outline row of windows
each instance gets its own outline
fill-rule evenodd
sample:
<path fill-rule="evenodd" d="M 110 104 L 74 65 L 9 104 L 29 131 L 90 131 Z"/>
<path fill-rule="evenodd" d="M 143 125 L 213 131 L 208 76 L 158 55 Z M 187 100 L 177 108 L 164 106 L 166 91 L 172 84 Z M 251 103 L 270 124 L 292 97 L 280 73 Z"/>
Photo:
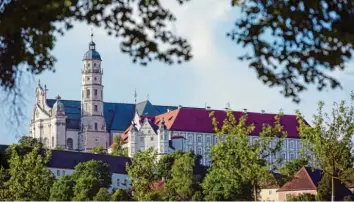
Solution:
<path fill-rule="evenodd" d="M 117 187 L 121 185 L 126 186 L 128 186 L 128 183 L 127 178 L 126 180 L 125 178 L 123 183 L 120 183 L 120 179 L 118 178 L 117 177 L 116 184 Z"/>
<path fill-rule="evenodd" d="M 94 124 L 94 130 L 97 131 L 98 131 L 98 124 L 96 121 Z M 82 126 L 82 131 L 84 129 L 84 125 L 82 124 L 81 128 Z M 92 126 L 88 125 L 88 129 L 91 129 L 91 127 Z M 102 127 L 102 131 L 104 129 L 104 125 L 102 125 L 101 129 Z"/>
<path fill-rule="evenodd" d="M 200 135 L 198 136 L 197 137 L 197 143 L 202 143 L 202 136 Z M 193 135 L 189 135 L 188 138 L 188 142 L 191 143 L 193 142 Z M 211 137 L 207 136 L 206 139 L 206 144 L 210 144 L 211 142 Z M 217 144 L 218 139 L 219 138 L 215 137 L 215 141 Z"/>
<path fill-rule="evenodd" d="M 62 172 L 60 172 L 60 169 L 59 171 L 58 169 L 56 174 L 58 177 L 61 176 L 61 173 L 62 173 L 62 176 L 65 175 L 65 170 L 62 170 Z"/>
<path fill-rule="evenodd" d="M 86 98 L 90 98 L 91 96 L 91 91 L 90 89 L 86 89 L 86 94 Z M 97 98 L 98 96 L 98 89 L 93 89 L 94 98 Z M 82 98 L 84 98 L 85 96 L 85 92 L 83 89 L 82 91 Z M 99 91 L 101 92 L 100 95 L 101 93 L 101 98 L 103 98 L 103 91 Z"/>

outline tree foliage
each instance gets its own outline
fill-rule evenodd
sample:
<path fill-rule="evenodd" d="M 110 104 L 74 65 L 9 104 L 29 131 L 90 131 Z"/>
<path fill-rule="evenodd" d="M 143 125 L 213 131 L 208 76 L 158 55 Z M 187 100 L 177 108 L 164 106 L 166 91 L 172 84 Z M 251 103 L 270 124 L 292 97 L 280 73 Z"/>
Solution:
<path fill-rule="evenodd" d="M 178 158 L 177 158 L 173 164 L 171 171 L 171 176 L 172 178 L 167 182 L 166 187 L 168 189 L 174 193 L 174 195 L 178 195 L 180 196 L 185 200 L 190 200 L 192 197 L 195 191 L 195 187 L 197 182 L 194 181 L 193 176 L 194 161 L 193 154 L 189 152 L 184 154 Z"/>
<path fill-rule="evenodd" d="M 95 201 L 109 201 L 110 199 L 110 195 L 107 190 L 106 188 L 100 188 L 98 192 L 94 198 L 92 199 Z"/>
<path fill-rule="evenodd" d="M 2 200 L 25 200 L 44 201 L 49 199 L 50 194 L 50 190 L 52 186 L 55 179 L 53 174 L 50 170 L 46 168 L 46 164 L 50 159 L 51 155 L 51 151 L 46 151 L 43 156 L 40 152 L 40 147 L 38 146 L 34 147 L 31 152 L 23 155 L 18 153 L 16 150 L 16 145 L 11 145 L 9 148 L 9 152 L 12 156 L 9 156 L 9 168 L 8 173 L 9 177 L 7 181 L 3 183 L 6 192 L 9 193 Z"/>
<path fill-rule="evenodd" d="M 113 35 L 121 40 L 121 51 L 132 57 L 133 61 L 145 65 L 153 60 L 157 60 L 170 64 L 177 62 L 188 61 L 191 57 L 190 53 L 191 49 L 186 40 L 175 35 L 167 25 L 176 20 L 170 11 L 161 6 L 160 1 L 153 1 L 137 0 L 131 1 L 123 0 L 91 0 L 87 1 L 71 0 L 39 0 L 37 1 L 0 1 L 0 8 L 0 58 L 0 86 L 7 88 L 12 88 L 16 83 L 16 78 L 24 65 L 28 71 L 34 74 L 38 74 L 46 70 L 53 70 L 56 59 L 51 53 L 55 45 L 56 38 L 56 34 L 63 34 L 68 30 L 72 28 L 74 21 L 80 21 L 98 27 L 104 28 L 108 35 Z M 176 0 L 181 4 L 188 0 Z M 10 23 L 7 19 L 12 19 Z"/>
<path fill-rule="evenodd" d="M 177 151 L 170 154 L 163 155 L 159 161 L 157 162 L 156 175 L 156 179 L 154 180 L 161 180 L 163 177 L 166 181 L 170 181 L 168 180 L 172 179 L 172 168 L 175 161 L 177 159 L 183 155 L 183 152 L 179 150 L 177 150 Z"/>
<path fill-rule="evenodd" d="M 98 154 L 105 154 L 106 152 L 104 148 L 102 148 L 104 147 L 100 145 L 100 146 L 93 147 L 91 153 Z"/>
<path fill-rule="evenodd" d="M 292 179 L 296 172 L 297 172 L 304 166 L 308 165 L 308 159 L 304 158 L 295 158 L 297 159 L 293 159 L 284 163 L 279 169 L 280 174 L 281 174 L 287 178 L 283 180 L 286 182 Z"/>
<path fill-rule="evenodd" d="M 118 190 L 115 190 L 111 196 L 110 201 L 130 201 L 131 199 L 131 198 L 127 192 L 127 191 L 120 189 L 116 189 Z"/>
<path fill-rule="evenodd" d="M 335 102 L 331 113 L 329 114 L 323 112 L 324 102 L 319 102 L 318 111 L 317 115 L 314 116 L 314 122 L 312 126 L 310 126 L 302 119 L 300 114 L 298 112 L 299 132 L 304 149 L 304 153 L 308 153 L 314 156 L 313 161 L 314 165 L 321 168 L 324 172 L 324 174 L 330 176 L 332 179 L 332 194 L 334 194 L 334 182 L 336 178 L 343 182 L 347 181 L 349 179 L 347 173 L 352 172 L 352 167 L 354 160 L 351 152 L 353 147 L 354 121 L 354 109 L 352 102 L 354 99 L 353 93 L 351 96 L 351 103 L 348 107 L 345 101 L 343 101 L 338 104 Z"/>
<path fill-rule="evenodd" d="M 116 156 L 124 156 L 128 157 L 128 150 L 127 148 L 123 148 L 123 143 L 121 138 L 119 137 L 121 136 L 114 136 L 114 140 L 111 146 L 112 151 L 111 154 L 111 155 Z"/>
<path fill-rule="evenodd" d="M 64 175 L 56 181 L 54 183 L 52 189 L 51 187 L 50 196 L 50 201 L 71 201 L 74 195 L 73 189 L 75 184 L 75 182 L 72 176 L 70 175 Z"/>
<path fill-rule="evenodd" d="M 282 93 L 286 96 L 292 97 L 295 101 L 299 101 L 298 93 L 306 89 L 306 84 L 314 84 L 320 90 L 327 88 L 336 88 L 341 86 L 338 80 L 328 74 L 328 70 L 335 70 L 344 69 L 346 64 L 352 57 L 354 39 L 353 35 L 354 31 L 350 25 L 354 16 L 353 10 L 354 5 L 351 1 L 333 0 L 313 0 L 309 1 L 305 0 L 291 1 L 270 1 L 266 0 L 262 1 L 254 0 L 243 1 L 239 0 L 232 0 L 233 5 L 241 7 L 242 15 L 236 20 L 235 27 L 227 35 L 237 43 L 249 48 L 250 52 L 239 57 L 250 62 L 249 66 L 255 70 L 259 78 L 266 84 L 270 86 L 280 86 L 283 88 Z"/>
<path fill-rule="evenodd" d="M 152 185 L 156 178 L 156 167 L 157 153 L 152 149 L 154 148 L 150 148 L 144 151 L 139 151 L 132 159 L 132 163 L 126 167 L 128 175 L 132 181 L 132 185 L 134 188 L 132 195 L 135 200 L 149 200 L 149 193 L 153 192 Z"/>
<path fill-rule="evenodd" d="M 281 148 L 283 142 L 283 138 L 287 135 L 280 123 L 280 115 L 275 116 L 274 126 L 265 124 L 257 137 L 251 142 L 249 138 L 255 128 L 254 124 L 248 124 L 247 119 L 247 115 L 244 115 L 237 120 L 232 111 L 228 109 L 227 116 L 220 129 L 219 125 L 212 111 L 211 116 L 216 134 L 220 140 L 219 143 L 212 147 L 211 155 L 213 164 L 209 173 L 208 172 L 209 178 L 215 177 L 215 179 L 209 179 L 205 181 L 204 189 L 209 190 L 204 192 L 207 198 L 214 193 L 208 191 L 216 191 L 217 193 L 216 187 L 221 188 L 227 188 L 232 193 L 222 193 L 228 197 L 234 196 L 233 192 L 237 194 L 237 189 L 239 189 L 246 184 L 252 184 L 253 196 L 243 199 L 248 200 L 251 198 L 257 200 L 260 185 L 270 178 L 269 169 L 275 168 L 279 161 L 267 161 L 270 155 L 275 155 Z M 213 188 L 209 183 L 214 182 L 225 184 L 223 185 L 219 185 Z M 240 200 L 237 198 L 225 198 L 228 200 Z M 216 200 L 214 199 L 206 199 L 209 200 Z"/>
<path fill-rule="evenodd" d="M 312 194 L 308 193 L 302 193 L 304 194 L 293 195 L 287 196 L 286 200 L 289 201 L 314 201 L 316 200 L 316 196 Z"/>
<path fill-rule="evenodd" d="M 79 163 L 79 164 L 75 166 L 75 172 L 73 173 L 73 177 L 76 181 L 80 179 L 80 178 L 84 178 L 91 177 L 97 179 L 97 184 L 95 184 L 96 187 L 101 188 L 109 188 L 111 184 L 111 178 L 112 174 L 109 169 L 108 164 L 105 163 L 101 161 L 94 160 L 90 160 L 90 161 Z"/>

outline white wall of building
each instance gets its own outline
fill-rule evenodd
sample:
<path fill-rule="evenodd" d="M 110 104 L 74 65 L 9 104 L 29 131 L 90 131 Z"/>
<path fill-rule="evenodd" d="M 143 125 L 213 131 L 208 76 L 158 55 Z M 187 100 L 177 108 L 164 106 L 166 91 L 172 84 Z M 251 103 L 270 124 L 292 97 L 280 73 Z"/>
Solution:
<path fill-rule="evenodd" d="M 113 189 L 121 189 L 125 190 L 131 188 L 131 182 L 129 179 L 128 175 L 124 174 L 114 173 L 112 173 L 112 182 L 111 186 L 109 190 L 110 191 Z M 54 168 L 50 167 L 48 169 L 55 175 L 56 179 L 58 179 L 62 176 L 66 175 L 70 175 L 74 173 L 74 170 L 72 169 Z"/>

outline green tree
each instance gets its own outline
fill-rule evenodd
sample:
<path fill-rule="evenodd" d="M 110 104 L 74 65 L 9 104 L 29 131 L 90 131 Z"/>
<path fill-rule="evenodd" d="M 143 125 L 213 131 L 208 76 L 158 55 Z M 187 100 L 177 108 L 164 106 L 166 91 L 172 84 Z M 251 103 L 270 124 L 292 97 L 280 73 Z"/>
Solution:
<path fill-rule="evenodd" d="M 339 81 L 329 74 L 329 70 L 342 70 L 352 57 L 354 40 L 353 33 L 354 29 L 350 25 L 354 15 L 352 11 L 354 7 L 351 1 L 325 0 L 316 0 L 278 1 L 275 3 L 271 1 L 244 0 L 232 0 L 233 5 L 241 8 L 241 16 L 236 20 L 234 28 L 228 34 L 229 38 L 242 46 L 250 48 L 247 52 L 238 58 L 249 61 L 249 67 L 255 70 L 258 76 L 266 85 L 273 86 L 279 86 L 283 88 L 281 92 L 286 96 L 294 98 L 295 101 L 299 101 L 298 93 L 306 89 L 306 85 L 313 84 L 320 90 L 328 88 L 335 88 L 340 87 Z"/>
<path fill-rule="evenodd" d="M 314 201 L 316 200 L 316 196 L 312 194 L 308 193 L 303 193 L 305 194 L 299 194 L 295 196 L 292 195 L 287 197 L 286 200 L 289 201 Z"/>
<path fill-rule="evenodd" d="M 77 180 L 81 178 L 92 177 L 97 178 L 99 182 L 95 185 L 99 188 L 109 188 L 111 184 L 111 177 L 112 175 L 107 164 L 101 161 L 94 160 L 90 160 L 90 161 L 80 163 L 75 166 L 75 170 L 73 174 L 73 179 L 77 181 Z"/>
<path fill-rule="evenodd" d="M 340 104 L 334 103 L 333 109 L 331 114 L 323 113 L 324 102 L 319 102 L 318 113 L 314 117 L 314 121 L 312 126 L 309 126 L 301 117 L 300 113 L 298 111 L 299 132 L 304 149 L 303 153 L 305 154 L 314 155 L 313 162 L 316 167 L 319 167 L 323 170 L 324 174 L 331 177 L 331 189 L 333 200 L 335 200 L 335 179 L 338 179 L 343 182 L 347 181 L 349 179 L 347 173 L 352 171 L 352 167 L 354 160 L 351 151 L 353 147 L 353 142 L 352 142 L 354 130 L 354 109 L 353 105 L 347 106 L 344 100 Z M 354 95 L 351 93 L 351 100 L 354 101 Z"/>
<path fill-rule="evenodd" d="M 71 200 L 76 201 L 88 201 L 93 199 L 93 198 L 98 192 L 101 187 L 100 185 L 99 187 L 100 182 L 101 181 L 97 178 L 93 176 L 89 175 L 90 176 L 82 177 L 77 179 L 74 188 L 74 198 Z"/>
<path fill-rule="evenodd" d="M 170 154 L 163 155 L 159 161 L 157 162 L 156 175 L 156 179 L 154 180 L 160 180 L 163 178 L 167 181 L 168 181 L 173 178 L 172 177 L 171 171 L 172 173 L 172 167 L 176 159 L 180 157 L 184 154 L 182 151 L 178 150 L 177 151 Z"/>
<path fill-rule="evenodd" d="M 109 35 L 113 35 L 121 40 L 121 51 L 132 57 L 133 61 L 145 65 L 153 60 L 157 60 L 170 64 L 177 62 L 188 61 L 191 57 L 190 53 L 191 49 L 186 40 L 175 35 L 167 25 L 176 20 L 170 11 L 161 6 L 160 1 L 110 1 L 106 0 L 102 1 L 92 0 L 85 2 L 74 0 L 53 0 L 49 1 L 45 0 L 39 0 L 37 1 L 1 1 L 0 4 L 1 13 L 0 18 L 0 41 L 2 45 L 0 48 L 0 86 L 7 88 L 13 88 L 18 80 L 21 71 L 26 70 L 34 74 L 38 74 L 46 70 L 53 70 L 56 59 L 51 53 L 55 45 L 56 38 L 56 34 L 62 34 L 73 27 L 73 21 L 79 21 L 91 25 L 104 28 Z M 181 4 L 187 0 L 176 0 Z M 7 23 L 6 19 L 12 19 L 12 23 Z M 150 32 L 152 36 L 148 35 Z"/>
<path fill-rule="evenodd" d="M 128 152 L 127 148 L 123 148 L 123 143 L 120 137 L 121 136 L 114 136 L 114 140 L 112 146 L 111 144 L 111 148 L 112 150 L 111 155 L 116 156 L 128 156 Z"/>
<path fill-rule="evenodd" d="M 36 147 L 42 148 L 43 146 L 43 144 L 39 142 L 36 138 L 34 138 L 27 136 L 22 136 L 18 142 L 18 144 L 13 144 L 11 148 L 11 150 L 9 146 L 6 150 L 6 154 L 8 157 L 6 158 L 10 158 L 11 154 L 12 156 L 11 152 L 15 152 L 19 155 L 21 156 L 26 154 L 30 152 Z"/>
<path fill-rule="evenodd" d="M 321 180 L 318 185 L 317 190 L 316 200 L 321 201 L 331 201 L 331 180 L 330 176 L 326 175 L 325 175 L 323 176 L 322 176 Z"/>
<path fill-rule="evenodd" d="M 98 192 L 94 198 L 92 199 L 95 201 L 109 201 L 110 199 L 110 195 L 107 190 L 106 188 L 100 188 Z"/>
<path fill-rule="evenodd" d="M 152 149 L 154 148 L 150 148 L 144 151 L 138 151 L 132 159 L 132 163 L 126 167 L 128 175 L 132 181 L 132 187 L 134 187 L 132 195 L 135 200 L 148 200 L 149 193 L 154 192 L 152 188 L 152 184 L 156 178 L 156 165 L 157 153 Z"/>
<path fill-rule="evenodd" d="M 209 170 L 204 180 L 202 185 L 203 189 L 204 199 L 208 201 L 249 201 L 253 200 L 252 187 L 252 183 L 243 181 L 240 175 L 233 171 L 237 170 L 232 166 L 238 166 L 238 164 L 232 161 L 232 165 L 226 165 L 219 161 L 217 162 L 213 162 L 213 164 Z"/>
<path fill-rule="evenodd" d="M 191 201 L 203 201 L 203 195 L 201 191 L 196 191 L 193 196 L 192 195 Z"/>
<path fill-rule="evenodd" d="M 72 177 L 75 182 L 74 189 L 73 187 L 74 195 L 73 200 L 79 201 L 88 200 L 92 200 L 95 195 L 96 195 L 100 188 L 104 188 L 108 189 L 111 184 L 111 177 L 112 175 L 107 164 L 101 161 L 91 160 L 86 162 L 82 162 L 75 166 L 75 170 Z"/>
<path fill-rule="evenodd" d="M 285 181 L 289 181 L 292 177 L 293 179 L 294 174 L 299 171 L 302 167 L 308 165 L 308 160 L 305 158 L 296 158 L 298 159 L 293 159 L 284 163 L 279 169 L 280 174 L 281 174 L 286 177 Z"/>
<path fill-rule="evenodd" d="M 280 151 L 283 140 L 287 135 L 280 123 L 281 115 L 275 116 L 274 122 L 274 126 L 266 124 L 263 126 L 257 138 L 250 142 L 249 136 L 253 132 L 255 128 L 254 124 L 247 124 L 247 115 L 242 116 L 237 121 L 232 111 L 228 109 L 227 113 L 227 117 L 223 122 L 222 128 L 218 128 L 219 124 L 215 117 L 213 112 L 210 114 L 212 118 L 213 124 L 217 135 L 221 141 L 219 143 L 212 147 L 212 152 L 211 154 L 213 163 L 212 170 L 217 169 L 210 173 L 220 172 L 225 177 L 217 177 L 222 179 L 228 178 L 232 179 L 236 177 L 235 182 L 243 181 L 247 184 L 252 183 L 253 199 L 257 200 L 260 185 L 269 179 L 269 168 L 274 168 L 278 165 L 279 161 L 267 161 L 268 156 L 273 155 Z M 240 186 L 232 184 L 235 188 Z M 221 182 L 222 183 L 226 183 L 229 181 Z M 213 181 L 209 179 L 209 183 Z M 205 186 L 206 189 L 209 185 Z M 230 197 L 233 194 L 229 194 Z"/>
<path fill-rule="evenodd" d="M 73 189 L 75 184 L 75 182 L 72 176 L 70 175 L 64 175 L 56 181 L 54 182 L 53 186 L 50 191 L 50 201 L 71 201 L 74 195 Z"/>
<path fill-rule="evenodd" d="M 172 179 L 167 182 L 166 187 L 166 188 L 171 190 L 176 194 L 180 195 L 184 200 L 190 200 L 192 197 L 195 191 L 195 187 L 194 187 L 196 182 L 194 182 L 193 177 L 194 160 L 193 156 L 194 155 L 189 152 L 184 154 L 181 157 L 177 158 L 173 164 L 171 173 Z"/>
<path fill-rule="evenodd" d="M 116 189 L 118 190 L 115 190 L 113 194 L 111 196 L 110 201 L 130 201 L 131 199 L 131 198 L 127 192 L 127 191 L 120 189 Z"/>
<path fill-rule="evenodd" d="M 91 153 L 98 154 L 105 154 L 106 152 L 104 148 L 102 148 L 104 147 L 100 145 L 100 146 L 93 147 Z"/>
<path fill-rule="evenodd" d="M 45 151 L 43 156 L 40 153 L 40 147 L 38 146 L 34 147 L 32 151 L 24 155 L 17 153 L 15 145 L 10 145 L 9 150 L 11 155 L 9 159 L 9 179 L 5 182 L 4 186 L 8 188 L 9 198 L 5 200 L 32 200 L 36 201 L 43 200 L 41 201 L 48 200 L 50 195 L 50 190 L 53 184 L 55 178 L 53 174 L 50 170 L 46 168 L 46 165 L 50 159 L 51 155 L 51 151 Z"/>

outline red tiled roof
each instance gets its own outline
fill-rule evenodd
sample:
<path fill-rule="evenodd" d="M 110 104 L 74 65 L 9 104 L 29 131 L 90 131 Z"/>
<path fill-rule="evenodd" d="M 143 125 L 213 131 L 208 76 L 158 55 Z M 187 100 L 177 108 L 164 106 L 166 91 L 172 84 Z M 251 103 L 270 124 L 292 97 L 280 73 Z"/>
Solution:
<path fill-rule="evenodd" d="M 211 111 L 203 108 L 181 108 L 153 117 L 146 117 L 153 123 L 158 126 L 161 120 L 164 119 L 167 129 L 174 131 L 187 131 L 192 132 L 213 133 L 215 132 L 213 127 L 211 117 L 210 119 L 209 115 Z M 254 124 L 255 128 L 251 134 L 252 135 L 257 135 L 262 131 L 263 124 L 267 124 L 274 125 L 274 119 L 277 114 L 274 114 L 247 112 L 248 117 L 247 124 Z M 287 137 L 292 138 L 299 138 L 298 130 L 297 129 L 298 125 L 298 121 L 296 119 L 296 115 L 281 115 L 280 121 L 284 129 L 287 133 Z M 222 110 L 211 110 L 216 112 L 214 114 L 219 123 L 220 128 L 223 122 L 226 117 L 226 111 Z M 234 111 L 234 117 L 239 118 L 244 115 L 244 112 Z M 127 139 L 128 128 L 121 136 L 123 140 Z M 144 120 L 145 116 L 140 119 L 140 120 Z"/>
<path fill-rule="evenodd" d="M 181 108 L 167 113 L 156 116 L 155 123 L 159 123 L 159 122 L 163 117 L 166 125 L 169 130 L 178 131 L 203 132 L 206 133 L 214 133 L 214 131 L 211 119 L 209 116 L 210 111 L 203 108 Z M 262 128 L 263 124 L 269 124 L 273 125 L 276 114 L 266 114 L 259 113 L 249 112 L 247 113 L 248 117 L 247 122 L 249 124 L 253 123 L 255 126 L 255 128 L 251 135 L 258 135 Z M 298 123 L 296 119 L 296 115 L 283 115 L 280 119 L 282 125 L 290 138 L 299 138 L 298 131 L 297 132 Z M 221 127 L 222 122 L 226 117 L 226 111 L 222 110 L 213 110 L 215 113 L 215 117 L 218 121 Z M 234 117 L 239 118 L 245 113 L 238 111 L 234 111 Z"/>
<path fill-rule="evenodd" d="M 318 181 L 320 180 L 321 174 L 320 176 L 320 172 L 318 169 L 314 170 L 314 174 L 310 169 L 311 168 L 302 167 L 295 175 L 293 179 L 285 184 L 279 189 L 278 188 L 277 192 L 288 191 L 307 190 L 315 190 L 317 189 Z M 319 173 L 319 177 L 318 175 L 317 173 Z M 320 177 L 319 178 L 319 179 L 316 178 Z"/>

